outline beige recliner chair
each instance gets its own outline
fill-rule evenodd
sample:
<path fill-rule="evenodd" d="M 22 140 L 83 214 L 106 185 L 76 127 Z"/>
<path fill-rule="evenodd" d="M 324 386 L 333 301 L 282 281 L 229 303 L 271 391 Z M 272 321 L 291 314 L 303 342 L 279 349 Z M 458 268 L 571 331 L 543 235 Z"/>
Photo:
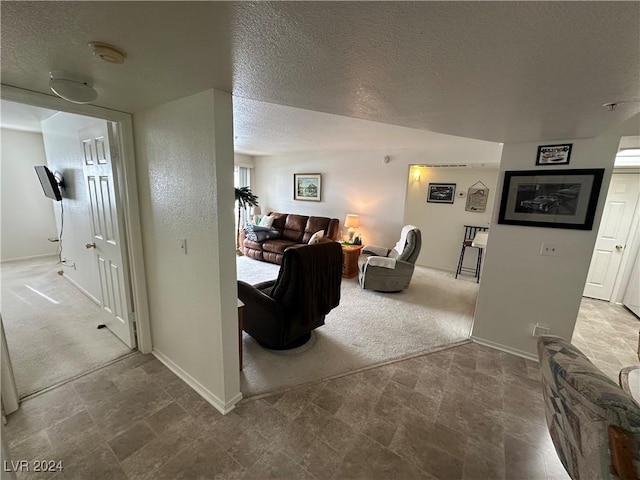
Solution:
<path fill-rule="evenodd" d="M 384 292 L 400 292 L 409 286 L 414 271 L 414 267 L 421 247 L 421 233 L 419 229 L 411 224 L 402 228 L 400 241 L 391 249 L 375 246 L 365 246 L 358 260 L 360 286 L 364 289 L 369 289 Z"/>

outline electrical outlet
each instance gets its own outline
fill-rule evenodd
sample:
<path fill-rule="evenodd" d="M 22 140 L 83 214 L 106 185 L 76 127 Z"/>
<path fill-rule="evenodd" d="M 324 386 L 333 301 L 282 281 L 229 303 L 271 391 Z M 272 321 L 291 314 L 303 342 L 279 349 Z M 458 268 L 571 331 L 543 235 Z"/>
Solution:
<path fill-rule="evenodd" d="M 550 327 L 539 323 L 537 323 L 533 325 L 532 334 L 535 338 L 541 335 L 545 335 L 550 333 Z"/>
<path fill-rule="evenodd" d="M 559 250 L 558 246 L 554 244 L 542 243 L 541 252 L 540 250 L 540 255 L 545 256 L 550 256 L 555 257 L 559 256 Z"/>

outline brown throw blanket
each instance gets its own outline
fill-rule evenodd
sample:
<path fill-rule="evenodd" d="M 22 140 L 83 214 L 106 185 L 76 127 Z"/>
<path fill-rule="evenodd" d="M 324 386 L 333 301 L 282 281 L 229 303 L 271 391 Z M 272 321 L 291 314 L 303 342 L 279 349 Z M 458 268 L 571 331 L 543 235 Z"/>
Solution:
<path fill-rule="evenodd" d="M 342 274 L 342 250 L 339 244 L 331 241 L 317 244 L 292 247 L 285 251 L 278 277 L 270 295 L 288 309 L 297 311 L 300 315 L 303 326 L 308 324 L 308 319 L 326 314 L 339 305 Z"/>

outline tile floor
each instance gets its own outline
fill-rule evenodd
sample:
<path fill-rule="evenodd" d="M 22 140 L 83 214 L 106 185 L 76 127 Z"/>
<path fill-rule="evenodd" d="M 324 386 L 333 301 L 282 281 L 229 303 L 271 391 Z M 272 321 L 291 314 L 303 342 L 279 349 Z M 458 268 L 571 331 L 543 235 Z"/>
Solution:
<path fill-rule="evenodd" d="M 582 302 L 573 336 L 572 343 L 585 353 L 599 368 L 617 383 L 619 371 L 624 367 L 638 364 L 638 342 L 640 327 L 640 320 L 623 306 L 599 300 L 584 298 Z"/>
<path fill-rule="evenodd" d="M 545 479 L 568 478 L 554 451 L 546 429 L 536 363 L 471 343 L 380 367 L 264 398 L 243 400 L 229 415 L 222 416 L 153 357 L 138 354 L 23 403 L 22 409 L 11 415 L 5 429 L 13 460 L 51 459 L 64 461 L 64 470 L 54 475 L 22 473 L 17 478 L 95 479 L 293 478 L 318 479 L 465 478 L 469 479 L 526 478 Z"/>
<path fill-rule="evenodd" d="M 50 474 L 23 472 L 17 478 L 95 479 L 292 478 L 321 479 L 459 478 L 472 479 L 568 479 L 547 434 L 536 363 L 471 343 L 309 386 L 297 387 L 284 394 L 243 401 L 229 414 L 224 417 L 153 357 L 138 354 L 24 402 L 4 429 L 13 460 L 51 459 L 64 461 L 64 471 Z M 573 341 L 614 379 L 620 367 L 636 362 L 638 320 L 622 307 L 594 300 L 584 299 Z"/>

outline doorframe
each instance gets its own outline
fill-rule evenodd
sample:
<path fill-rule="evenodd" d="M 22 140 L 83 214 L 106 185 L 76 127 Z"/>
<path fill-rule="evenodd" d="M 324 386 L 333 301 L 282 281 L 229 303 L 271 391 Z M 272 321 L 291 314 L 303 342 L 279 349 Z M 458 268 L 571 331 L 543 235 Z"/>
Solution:
<path fill-rule="evenodd" d="M 632 217 L 630 230 L 626 240 L 625 247 L 616 279 L 614 285 L 610 299 L 610 303 L 622 304 L 624 295 L 631 276 L 632 264 L 639 247 L 639 240 L 638 235 L 639 231 L 637 226 L 640 222 L 640 196 L 636 203 L 633 217 Z M 640 168 L 614 168 L 612 175 L 621 174 L 636 175 L 640 181 Z"/>
<path fill-rule="evenodd" d="M 5 85 L 1 85 L 0 92 L 1 99 L 42 108 L 92 117 L 116 123 L 118 126 L 117 131 L 120 154 L 116 160 L 115 167 L 122 174 L 118 180 L 124 188 L 120 189 L 116 200 L 124 215 L 125 232 L 127 241 L 126 252 L 129 262 L 129 271 L 131 278 L 131 288 L 133 299 L 134 316 L 136 324 L 136 336 L 139 352 L 147 354 L 152 352 L 152 344 L 146 278 L 144 265 L 141 222 L 140 216 L 134 148 L 133 123 L 131 114 L 92 105 L 71 103 L 58 97 Z"/>

